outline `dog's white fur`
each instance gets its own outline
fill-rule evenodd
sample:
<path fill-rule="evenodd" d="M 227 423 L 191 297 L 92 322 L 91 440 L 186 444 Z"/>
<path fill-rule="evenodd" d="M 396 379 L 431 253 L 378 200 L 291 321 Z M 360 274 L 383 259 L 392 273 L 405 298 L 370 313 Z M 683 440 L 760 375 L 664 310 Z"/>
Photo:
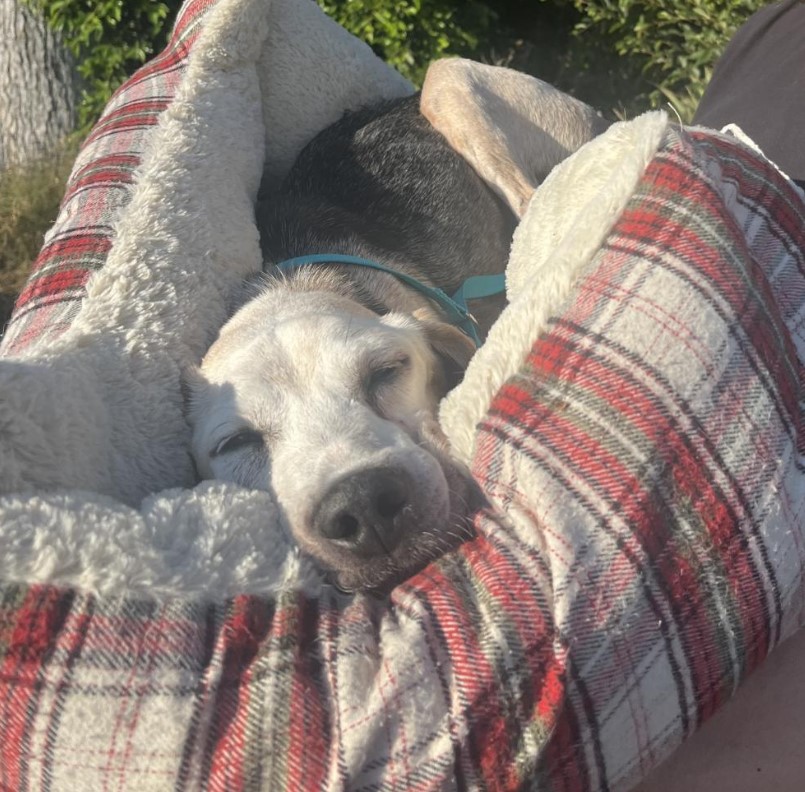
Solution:
<path fill-rule="evenodd" d="M 466 478 L 445 453 L 445 442 L 435 418 L 441 381 L 438 358 L 431 344 L 435 325 L 398 312 L 380 317 L 351 300 L 327 291 L 296 291 L 283 288 L 281 281 L 247 304 L 227 324 L 205 358 L 199 373 L 189 376 L 193 452 L 201 475 L 273 492 L 298 543 L 338 574 L 339 583 L 347 588 L 372 586 L 404 573 L 446 546 L 446 538 L 460 533 L 467 487 Z M 332 485 L 353 473 L 380 468 L 395 470 L 410 482 L 415 497 L 409 502 L 407 520 L 418 527 L 385 558 L 360 561 L 351 552 L 318 536 L 313 526 L 315 510 Z M 441 327 L 441 333 L 459 331 Z"/>

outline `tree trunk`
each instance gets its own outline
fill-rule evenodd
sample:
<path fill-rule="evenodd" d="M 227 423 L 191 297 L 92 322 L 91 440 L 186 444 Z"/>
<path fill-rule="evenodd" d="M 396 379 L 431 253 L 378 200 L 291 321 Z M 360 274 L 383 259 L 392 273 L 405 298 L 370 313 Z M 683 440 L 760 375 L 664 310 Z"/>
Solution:
<path fill-rule="evenodd" d="M 78 84 L 73 58 L 44 20 L 18 0 L 0 0 L 0 170 L 45 155 L 57 147 L 75 127 Z"/>

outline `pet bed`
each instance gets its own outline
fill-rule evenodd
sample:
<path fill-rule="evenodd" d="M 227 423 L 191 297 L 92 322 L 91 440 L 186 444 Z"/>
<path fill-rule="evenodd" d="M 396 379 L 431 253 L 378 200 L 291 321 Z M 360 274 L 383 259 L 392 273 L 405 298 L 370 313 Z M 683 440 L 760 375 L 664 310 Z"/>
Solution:
<path fill-rule="evenodd" d="M 347 108 L 412 88 L 306 0 L 188 0 L 167 49 L 118 91 L 79 155 L 60 211 L 4 337 L 0 383 L 0 789 L 515 790 L 616 790 L 630 787 L 690 735 L 803 619 L 805 272 L 805 210 L 801 194 L 759 154 L 733 137 L 672 127 L 662 112 L 617 125 L 563 162 L 537 191 L 517 231 L 507 274 L 509 306 L 441 411 L 444 427 L 491 502 L 475 521 L 477 536 L 383 598 L 343 595 L 328 587 L 282 533 L 270 495 L 210 481 L 195 485 L 179 388 L 182 368 L 198 361 L 226 317 L 229 295 L 261 263 L 252 209 L 261 172 L 280 177 L 305 141 Z"/>

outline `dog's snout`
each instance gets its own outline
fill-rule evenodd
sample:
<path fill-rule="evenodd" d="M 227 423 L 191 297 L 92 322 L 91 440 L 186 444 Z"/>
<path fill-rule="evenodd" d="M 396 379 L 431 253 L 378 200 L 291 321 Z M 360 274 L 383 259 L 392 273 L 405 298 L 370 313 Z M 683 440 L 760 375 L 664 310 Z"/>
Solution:
<path fill-rule="evenodd" d="M 410 481 L 405 471 L 389 468 L 375 468 L 347 475 L 334 484 L 323 497 L 314 514 L 313 527 L 316 534 L 348 550 L 361 557 L 368 558 L 390 554 L 398 545 L 406 526 L 406 508 L 410 502 Z"/>

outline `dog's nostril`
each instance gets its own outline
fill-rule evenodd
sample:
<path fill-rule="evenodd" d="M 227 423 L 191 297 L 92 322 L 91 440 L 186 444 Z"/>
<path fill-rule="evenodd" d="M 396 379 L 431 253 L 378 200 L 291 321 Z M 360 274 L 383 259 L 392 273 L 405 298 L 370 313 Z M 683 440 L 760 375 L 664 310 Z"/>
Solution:
<path fill-rule="evenodd" d="M 358 534 L 360 530 L 360 524 L 357 518 L 348 513 L 343 513 L 335 518 L 331 525 L 331 531 L 329 531 L 329 538 L 333 540 L 344 540 L 348 541 L 354 539 Z"/>

